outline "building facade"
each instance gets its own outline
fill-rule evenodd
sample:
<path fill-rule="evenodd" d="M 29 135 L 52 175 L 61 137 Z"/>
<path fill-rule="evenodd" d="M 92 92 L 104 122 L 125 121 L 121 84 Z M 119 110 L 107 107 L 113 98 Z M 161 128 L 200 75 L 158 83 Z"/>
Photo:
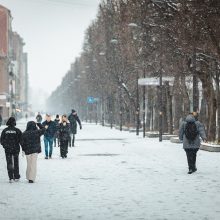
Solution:
<path fill-rule="evenodd" d="M 27 67 L 28 58 L 27 53 L 23 52 L 24 43 L 22 38 L 19 35 L 19 34 L 13 31 L 11 26 L 12 20 L 11 11 L 4 7 L 0 5 L 0 113 L 5 121 L 8 117 L 12 115 L 20 117 L 28 110 L 28 71 Z"/>

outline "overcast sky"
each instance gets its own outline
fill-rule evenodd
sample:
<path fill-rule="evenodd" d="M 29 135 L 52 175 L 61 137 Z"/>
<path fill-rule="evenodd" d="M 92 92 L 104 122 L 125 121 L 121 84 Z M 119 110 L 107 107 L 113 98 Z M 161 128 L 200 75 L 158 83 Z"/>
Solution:
<path fill-rule="evenodd" d="M 91 22 L 96 16 L 100 0 L 0 0 L 0 4 L 11 10 L 13 21 L 13 30 L 18 32 L 25 42 L 25 52 L 28 52 L 29 60 L 29 79 L 31 88 L 38 90 L 40 89 L 50 94 L 60 83 L 62 78 L 69 69 L 71 64 L 80 53 L 81 51 L 85 31 Z"/>

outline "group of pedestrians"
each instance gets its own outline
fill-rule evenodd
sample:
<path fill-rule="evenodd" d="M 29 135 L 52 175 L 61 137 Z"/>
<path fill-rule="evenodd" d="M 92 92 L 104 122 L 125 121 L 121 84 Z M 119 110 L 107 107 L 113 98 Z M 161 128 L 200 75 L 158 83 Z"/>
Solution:
<path fill-rule="evenodd" d="M 33 121 L 29 121 L 27 124 L 26 129 L 22 134 L 21 130 L 16 127 L 16 120 L 13 116 L 9 118 L 6 124 L 7 127 L 2 131 L 1 135 L 0 142 L 4 149 L 6 158 L 9 182 L 17 181 L 20 179 L 19 166 L 19 159 L 20 147 L 26 156 L 27 164 L 26 174 L 26 178 L 30 184 L 34 182 L 36 178 L 37 164 L 37 158 L 39 153 L 41 153 L 41 136 L 44 136 L 45 154 L 45 159 L 52 159 L 53 147 L 55 136 L 58 140 L 58 146 L 60 146 L 60 155 L 63 159 L 67 157 L 69 142 L 74 146 L 75 135 L 77 131 L 77 121 L 79 124 L 81 130 L 82 128 L 81 122 L 75 110 L 73 110 L 69 117 L 72 121 L 69 121 L 67 115 L 62 115 L 60 122 L 58 114 L 54 122 L 51 119 L 51 115 L 46 114 L 46 120 L 42 123 L 42 117 L 39 112 L 36 118 L 37 122 Z M 71 132 L 74 139 L 71 142 Z"/>
<path fill-rule="evenodd" d="M 2 131 L 0 141 L 5 151 L 9 181 L 10 182 L 17 181 L 20 179 L 19 166 L 19 160 L 20 146 L 25 154 L 27 161 L 26 177 L 29 183 L 33 183 L 36 178 L 37 158 L 39 153 L 41 153 L 41 136 L 44 135 L 45 155 L 45 159 L 51 159 L 53 151 L 53 144 L 60 147 L 60 155 L 63 159 L 67 157 L 68 151 L 68 146 L 74 146 L 75 142 L 75 135 L 77 132 L 77 122 L 82 130 L 81 122 L 75 110 L 72 110 L 71 114 L 67 117 L 65 114 L 60 118 L 58 114 L 53 122 L 51 119 L 51 115 L 47 114 L 46 119 L 42 124 L 42 117 L 39 112 L 36 118 L 37 122 L 31 121 L 27 122 L 26 130 L 22 133 L 16 126 L 16 121 L 14 117 L 10 117 L 6 123 L 7 127 Z M 205 142 L 207 141 L 204 126 L 198 119 L 198 114 L 194 112 L 189 114 L 181 124 L 179 131 L 179 138 L 183 143 L 183 147 L 186 153 L 189 169 L 188 174 L 191 174 L 197 171 L 196 160 L 197 153 L 200 147 L 200 138 Z"/>

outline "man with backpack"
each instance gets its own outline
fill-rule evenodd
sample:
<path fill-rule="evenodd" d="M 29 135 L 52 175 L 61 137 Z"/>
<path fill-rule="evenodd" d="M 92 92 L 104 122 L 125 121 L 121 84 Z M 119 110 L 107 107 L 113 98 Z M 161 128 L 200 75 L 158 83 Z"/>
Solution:
<path fill-rule="evenodd" d="M 183 147 L 186 153 L 188 164 L 189 170 L 188 174 L 191 174 L 197 171 L 196 165 L 196 161 L 197 151 L 199 150 L 200 146 L 200 136 L 205 143 L 207 139 L 204 127 L 202 123 L 198 121 L 198 118 L 197 113 L 191 113 L 186 117 L 185 121 L 183 121 L 180 127 L 179 134 L 179 139 L 184 142 L 183 143 Z"/>

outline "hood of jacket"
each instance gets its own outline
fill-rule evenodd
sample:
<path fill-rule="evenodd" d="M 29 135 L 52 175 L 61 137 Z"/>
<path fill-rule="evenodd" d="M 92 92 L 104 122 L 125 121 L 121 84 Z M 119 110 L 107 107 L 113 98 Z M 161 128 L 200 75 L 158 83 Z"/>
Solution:
<path fill-rule="evenodd" d="M 194 116 L 192 115 L 188 115 L 186 118 L 186 122 L 195 122 L 196 120 Z"/>
<path fill-rule="evenodd" d="M 26 131 L 32 131 L 37 130 L 36 123 L 33 121 L 29 121 L 27 124 Z"/>
<path fill-rule="evenodd" d="M 16 126 L 16 119 L 14 117 L 10 117 L 7 122 L 6 125 L 9 126 Z"/>

